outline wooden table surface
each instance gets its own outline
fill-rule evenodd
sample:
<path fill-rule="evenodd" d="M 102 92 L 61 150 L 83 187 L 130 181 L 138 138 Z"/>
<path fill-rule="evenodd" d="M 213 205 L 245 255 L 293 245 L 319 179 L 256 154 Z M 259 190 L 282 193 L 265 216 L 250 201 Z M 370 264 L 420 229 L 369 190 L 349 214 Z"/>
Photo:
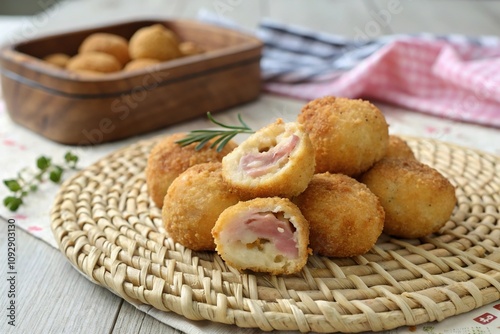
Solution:
<path fill-rule="evenodd" d="M 228 1 L 224 0 L 192 1 L 124 1 L 106 0 L 102 1 L 70 1 L 46 10 L 38 16 L 40 23 L 40 31 L 51 33 L 65 26 L 72 28 L 140 16 L 158 16 L 195 18 L 200 9 L 206 9 L 235 20 L 245 27 L 254 28 L 261 17 L 270 17 L 278 20 L 316 29 L 352 37 L 361 31 L 372 34 L 377 32 L 366 30 L 368 21 L 381 22 L 378 34 L 409 33 L 424 31 L 439 33 L 487 34 L 494 35 L 500 33 L 500 2 L 448 0 L 438 1 L 400 1 L 398 12 L 385 17 L 388 22 L 380 21 L 377 13 L 388 13 L 395 0 L 357 1 L 318 1 L 284 0 L 264 1 Z M 0 333 L 177 333 L 178 331 L 139 311 L 109 291 L 92 283 L 74 269 L 59 251 L 17 228 L 17 312 L 16 327 L 8 326 L 3 311 L 0 323 Z M 0 224 L 1 267 L 4 272 L 1 278 L 1 309 L 5 310 L 5 297 L 7 293 L 6 274 L 7 260 L 5 255 L 6 245 L 6 224 Z M 303 102 L 277 97 L 265 97 L 245 107 L 259 109 L 286 106 L 300 106 Z"/>

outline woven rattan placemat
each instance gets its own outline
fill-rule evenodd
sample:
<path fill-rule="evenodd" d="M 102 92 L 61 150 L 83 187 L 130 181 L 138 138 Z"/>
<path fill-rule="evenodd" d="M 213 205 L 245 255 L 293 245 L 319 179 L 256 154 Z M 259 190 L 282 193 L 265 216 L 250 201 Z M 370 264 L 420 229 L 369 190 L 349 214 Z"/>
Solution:
<path fill-rule="evenodd" d="M 158 309 L 172 311 L 191 319 L 207 319 L 211 321 L 267 330 L 288 330 L 355 333 L 368 330 L 377 331 L 441 320 L 471 310 L 500 299 L 500 158 L 429 139 L 405 138 L 421 161 L 436 168 L 448 177 L 457 188 L 458 204 L 450 220 L 438 234 L 416 240 L 402 240 L 382 236 L 370 252 L 362 256 L 340 259 L 312 256 L 301 273 L 293 276 L 273 276 L 262 274 L 240 273 L 229 267 L 214 253 L 192 251 L 168 239 L 163 232 L 160 210 L 153 205 L 147 194 L 144 171 L 148 154 L 156 140 L 143 141 L 116 152 L 82 171 L 63 185 L 55 201 L 52 212 L 52 229 L 60 248 L 71 263 L 90 279 L 130 301 L 149 304 Z"/>

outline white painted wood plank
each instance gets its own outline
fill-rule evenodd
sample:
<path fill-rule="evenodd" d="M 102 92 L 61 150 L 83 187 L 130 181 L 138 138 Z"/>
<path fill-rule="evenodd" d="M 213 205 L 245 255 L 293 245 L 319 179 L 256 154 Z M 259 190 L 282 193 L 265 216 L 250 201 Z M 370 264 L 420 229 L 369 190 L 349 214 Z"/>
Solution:
<path fill-rule="evenodd" d="M 122 300 L 104 288 L 92 283 L 74 269 L 59 251 L 36 239 L 20 229 L 16 229 L 16 273 L 16 324 L 15 329 L 6 322 L 5 312 L 3 310 L 0 325 L 0 333 L 52 333 L 56 334 L 65 333 L 108 333 L 114 324 Z M 6 270 L 7 266 L 6 249 L 6 223 L 0 219 L 0 239 L 2 277 L 1 281 L 2 311 L 7 297 Z"/>
<path fill-rule="evenodd" d="M 166 325 L 141 311 L 124 301 L 121 308 L 114 327 L 111 334 L 121 334 L 126 333 L 147 334 L 154 333 L 171 334 L 177 334 L 184 333 Z"/>

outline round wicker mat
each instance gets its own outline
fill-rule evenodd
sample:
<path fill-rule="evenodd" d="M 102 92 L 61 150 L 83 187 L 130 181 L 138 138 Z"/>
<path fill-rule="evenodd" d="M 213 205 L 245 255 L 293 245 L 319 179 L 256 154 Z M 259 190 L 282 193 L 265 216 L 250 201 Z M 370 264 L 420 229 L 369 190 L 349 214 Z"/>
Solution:
<path fill-rule="evenodd" d="M 144 171 L 148 154 L 156 140 L 143 141 L 116 152 L 81 172 L 63 185 L 55 201 L 52 213 L 52 229 L 61 250 L 74 266 L 96 283 L 106 287 L 127 300 L 149 304 L 158 309 L 178 313 L 189 319 L 207 319 L 212 321 L 265 330 L 288 330 L 353 333 L 369 330 L 378 331 L 442 320 L 500 299 L 500 158 L 433 140 L 406 138 L 420 160 L 433 166 L 446 175 L 457 188 L 458 204 L 450 220 L 438 234 L 417 240 L 392 239 L 384 235 L 368 254 L 352 258 L 340 259 L 312 256 L 301 273 L 293 276 L 273 276 L 262 274 L 240 273 L 229 267 L 214 253 L 193 251 L 173 242 L 163 232 L 160 210 L 154 206 L 147 194 Z"/>

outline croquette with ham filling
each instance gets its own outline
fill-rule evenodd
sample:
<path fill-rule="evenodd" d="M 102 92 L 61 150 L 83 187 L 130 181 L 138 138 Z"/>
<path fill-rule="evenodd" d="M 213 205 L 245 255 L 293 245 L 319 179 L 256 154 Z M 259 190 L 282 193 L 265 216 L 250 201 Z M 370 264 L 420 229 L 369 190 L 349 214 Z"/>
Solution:
<path fill-rule="evenodd" d="M 197 44 L 191 41 L 185 41 L 179 43 L 179 49 L 183 56 L 187 56 L 199 54 L 204 53 L 204 50 Z"/>
<path fill-rule="evenodd" d="M 121 70 L 122 66 L 118 60 L 113 56 L 109 54 L 101 52 L 92 51 L 75 55 L 67 62 L 66 69 L 71 71 L 78 72 L 87 72 L 110 73 L 117 72 Z"/>
<path fill-rule="evenodd" d="M 176 133 L 162 138 L 152 149 L 148 157 L 146 169 L 146 180 L 148 193 L 157 207 L 161 208 L 163 204 L 163 200 L 170 185 L 178 175 L 190 167 L 200 163 L 213 162 L 220 162 L 224 156 L 233 150 L 237 145 L 235 141 L 229 141 L 225 146 L 220 153 L 209 147 L 215 139 L 211 141 L 200 150 L 194 149 L 198 143 L 194 143 L 186 146 L 182 146 L 176 142 L 186 137 L 186 133 Z"/>
<path fill-rule="evenodd" d="M 412 159 L 416 159 L 415 155 L 410 147 L 401 137 L 394 135 L 390 135 L 387 150 L 384 158 L 395 158 Z"/>
<path fill-rule="evenodd" d="M 164 198 L 164 203 L 162 209 L 162 217 L 166 232 L 175 241 L 193 250 L 200 251 L 215 251 L 215 246 L 211 231 L 220 214 L 228 207 L 238 203 L 239 197 L 230 191 L 221 176 L 221 166 L 220 162 L 197 164 L 189 168 L 178 176 L 171 184 Z"/>
<path fill-rule="evenodd" d="M 222 162 L 224 179 L 244 198 L 267 197 L 291 197 L 299 194 L 306 188 L 314 172 L 314 151 L 309 137 L 305 132 L 303 126 L 296 122 L 285 123 L 281 118 L 262 128 L 249 137 L 234 150 L 223 158 Z"/>
<path fill-rule="evenodd" d="M 419 238 L 438 231 L 450 218 L 456 203 L 455 189 L 448 179 L 434 168 L 412 159 L 383 159 L 361 177 L 360 181 L 366 184 L 374 194 L 378 196 L 385 211 L 386 217 L 384 228 L 384 233 L 403 238 Z"/>
<path fill-rule="evenodd" d="M 162 62 L 156 59 L 140 58 L 141 59 L 136 59 L 129 62 L 125 65 L 124 70 L 126 71 L 130 71 L 142 69 L 160 64 Z"/>
<path fill-rule="evenodd" d="M 385 214 L 383 209 L 377 197 L 363 184 L 348 176 L 341 174 L 331 174 L 327 172 L 314 175 L 306 190 L 293 200 L 297 205 L 309 223 L 310 229 L 310 246 L 315 254 L 331 257 L 350 257 L 366 253 L 374 246 L 382 232 Z"/>
<path fill-rule="evenodd" d="M 48 55 L 47 56 L 43 58 L 43 60 L 50 64 L 60 68 L 65 68 L 67 65 L 71 57 L 69 55 L 62 53 L 56 53 Z"/>
<path fill-rule="evenodd" d="M 385 155 L 388 143 L 388 125 L 382 112 L 375 106 L 367 101 L 328 96 L 308 102 L 302 109 L 297 119 L 299 123 L 303 124 L 311 139 L 315 152 L 316 166 L 315 173 L 327 172 L 334 173 L 340 173 L 350 176 L 356 176 L 367 170 Z"/>
<path fill-rule="evenodd" d="M 163 61 L 174 59 L 182 56 L 179 46 L 179 42 L 177 37 L 173 31 L 160 24 L 156 24 L 138 29 L 132 36 L 129 41 L 129 54 L 132 59 L 147 58 Z"/>
<path fill-rule="evenodd" d="M 212 231 L 216 245 L 216 250 L 223 260 L 233 267 L 239 270 L 249 269 L 258 272 L 270 273 L 274 275 L 283 274 L 292 274 L 301 270 L 307 262 L 310 251 L 308 244 L 309 231 L 308 224 L 298 208 L 288 199 L 275 197 L 271 198 L 257 198 L 246 201 L 242 201 L 224 210 L 218 219 Z"/>
<path fill-rule="evenodd" d="M 128 49 L 128 41 L 123 37 L 115 34 L 99 32 L 91 34 L 85 38 L 83 42 L 80 44 L 78 52 L 80 53 L 95 52 L 101 52 L 109 54 L 115 57 L 120 63 L 122 67 L 130 60 Z"/>

